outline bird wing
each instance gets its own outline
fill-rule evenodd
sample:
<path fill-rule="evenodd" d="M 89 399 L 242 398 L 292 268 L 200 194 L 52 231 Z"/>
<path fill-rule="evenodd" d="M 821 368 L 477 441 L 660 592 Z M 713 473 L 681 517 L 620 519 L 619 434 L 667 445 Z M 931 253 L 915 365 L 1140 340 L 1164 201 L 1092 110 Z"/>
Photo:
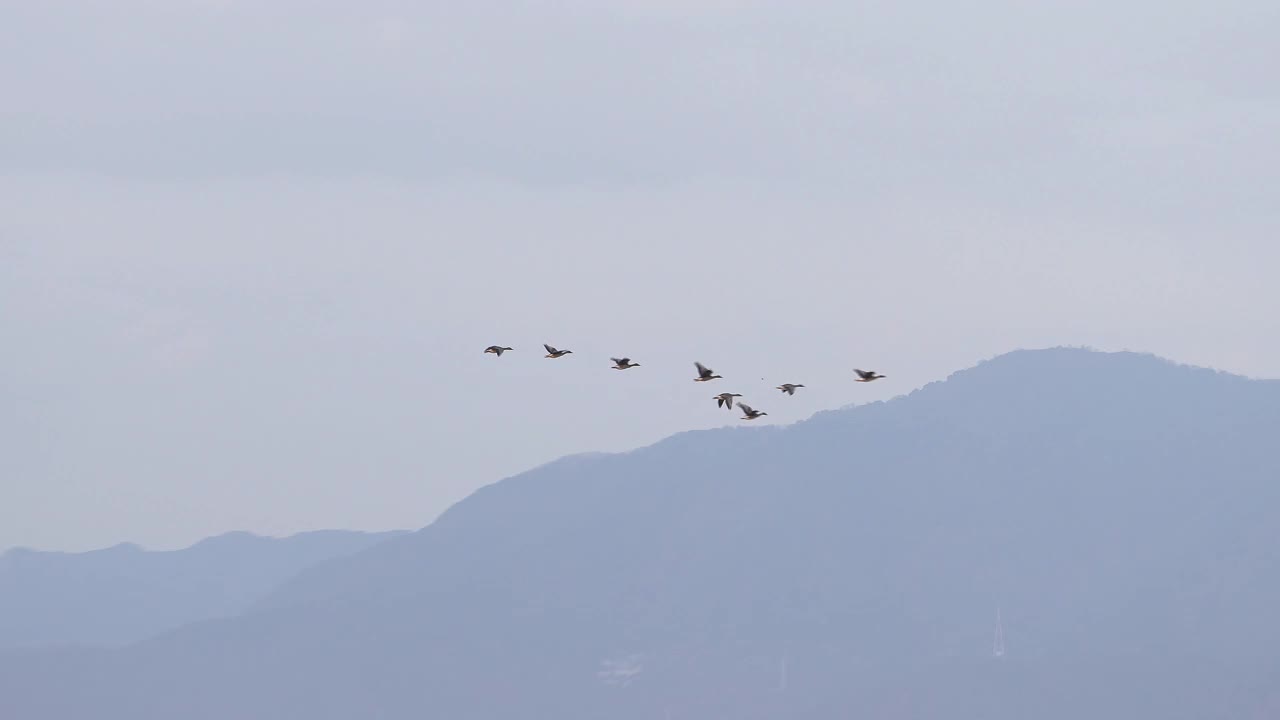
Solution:
<path fill-rule="evenodd" d="M 557 350 L 553 347 L 549 345 L 544 343 L 544 348 L 546 349 L 549 354 L 553 354 L 557 352 Z"/>
<path fill-rule="evenodd" d="M 704 377 L 710 375 L 711 371 L 705 366 L 699 362 L 694 362 L 700 376 Z"/>
<path fill-rule="evenodd" d="M 738 405 L 739 409 L 743 410 L 745 414 L 749 415 L 754 412 L 752 408 L 748 405 L 739 402 Z"/>

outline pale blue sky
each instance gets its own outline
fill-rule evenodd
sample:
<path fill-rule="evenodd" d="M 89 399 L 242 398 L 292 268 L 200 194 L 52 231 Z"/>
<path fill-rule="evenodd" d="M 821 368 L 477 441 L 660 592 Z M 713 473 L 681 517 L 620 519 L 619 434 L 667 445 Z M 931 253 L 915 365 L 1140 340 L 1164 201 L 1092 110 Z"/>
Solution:
<path fill-rule="evenodd" d="M 167 548 L 235 528 L 276 535 L 320 527 L 415 528 L 476 487 L 570 452 L 631 449 L 678 431 L 737 422 L 709 397 L 734 390 L 782 424 L 843 404 L 892 397 L 1008 349 L 1064 344 L 1140 350 L 1259 377 L 1280 377 L 1277 221 L 1280 11 L 1274 3 L 1017 3 L 679 2 L 329 3 L 212 1 L 9 6 L 0 15 L 0 443 L 0 545 L 80 550 L 125 541 Z M 876 367 L 890 378 L 871 385 L 852 384 L 850 367 Z M 709 385 L 691 383 L 698 358 L 727 377 Z M 561 361 L 543 360 L 542 341 L 576 351 Z M 630 355 L 642 368 L 610 372 L 609 356 Z M 782 381 L 808 385 L 792 398 L 771 389 Z M 480 353 L 493 342 L 517 348 L 500 359 Z"/>

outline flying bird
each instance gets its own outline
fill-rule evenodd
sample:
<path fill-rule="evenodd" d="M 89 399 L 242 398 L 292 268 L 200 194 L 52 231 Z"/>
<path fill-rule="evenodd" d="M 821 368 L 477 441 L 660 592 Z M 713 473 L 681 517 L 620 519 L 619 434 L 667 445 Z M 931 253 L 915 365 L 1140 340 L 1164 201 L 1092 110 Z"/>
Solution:
<path fill-rule="evenodd" d="M 503 352 L 511 350 L 513 349 L 509 347 L 504 347 L 495 345 L 491 345 L 484 350 L 485 353 L 491 353 L 495 354 L 500 357 Z"/>
<path fill-rule="evenodd" d="M 695 362 L 695 365 L 698 371 L 699 376 L 693 380 L 703 382 L 722 377 L 703 365 L 699 362 Z"/>
<path fill-rule="evenodd" d="M 638 363 L 632 363 L 629 358 L 611 358 L 615 365 L 614 369 L 623 370 L 640 366 Z"/>
<path fill-rule="evenodd" d="M 877 374 L 875 371 L 866 371 L 855 368 L 855 372 L 859 375 L 857 382 L 870 382 L 887 376 Z"/>
<path fill-rule="evenodd" d="M 794 395 L 796 388 L 806 387 L 802 384 L 798 384 L 784 383 L 776 388 L 789 395 Z"/>
<path fill-rule="evenodd" d="M 547 344 L 543 344 L 547 352 L 546 358 L 558 358 L 571 353 L 571 350 L 559 350 Z"/>
<path fill-rule="evenodd" d="M 741 397 L 741 394 L 724 392 L 712 398 L 717 400 L 718 407 L 723 407 L 727 409 L 731 409 L 734 403 L 733 398 L 737 397 Z"/>
<path fill-rule="evenodd" d="M 749 406 L 739 402 L 738 406 L 744 413 L 743 420 L 753 420 L 768 414 L 768 413 L 755 410 Z"/>

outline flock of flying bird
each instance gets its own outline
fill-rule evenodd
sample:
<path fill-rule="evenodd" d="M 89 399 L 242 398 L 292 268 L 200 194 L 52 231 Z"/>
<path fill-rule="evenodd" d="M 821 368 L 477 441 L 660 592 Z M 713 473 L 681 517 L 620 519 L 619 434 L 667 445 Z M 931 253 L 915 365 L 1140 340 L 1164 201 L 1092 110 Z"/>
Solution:
<path fill-rule="evenodd" d="M 698 375 L 694 378 L 694 382 L 704 382 L 723 378 L 700 362 L 694 362 Z M 738 393 L 723 392 L 713 397 L 719 407 L 731 410 L 735 404 L 735 399 L 742 396 Z M 754 409 L 750 406 L 739 401 L 735 405 L 744 413 L 742 420 L 754 420 L 769 413 Z M 614 364 L 612 369 L 623 370 L 640 367 L 640 363 L 633 363 L 630 358 L 610 358 Z M 854 372 L 858 375 L 857 382 L 869 382 L 886 377 L 873 371 L 866 371 L 855 368 Z M 544 343 L 547 354 L 543 357 L 554 359 L 561 358 L 568 354 L 572 354 L 573 350 L 562 350 Z M 785 383 L 775 388 L 788 395 L 794 395 L 796 389 L 806 387 L 802 384 Z M 500 357 L 505 351 L 512 351 L 511 347 L 491 345 L 483 351 Z"/>

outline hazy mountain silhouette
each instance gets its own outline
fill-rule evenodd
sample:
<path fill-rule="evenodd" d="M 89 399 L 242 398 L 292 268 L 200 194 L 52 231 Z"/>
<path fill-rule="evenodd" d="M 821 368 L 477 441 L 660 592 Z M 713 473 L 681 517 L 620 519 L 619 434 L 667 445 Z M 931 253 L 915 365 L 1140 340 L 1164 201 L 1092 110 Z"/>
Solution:
<path fill-rule="evenodd" d="M 195 621 L 237 614 L 298 572 L 321 561 L 354 553 L 402 533 L 370 533 L 334 530 L 303 533 L 277 540 L 238 531 L 207 539 L 185 549 L 173 551 L 147 551 L 128 543 L 96 551 L 79 553 L 45 552 L 19 548 L 0 554 L 0 648 L 29 647 L 67 644 L 112 645 L 133 642 Z"/>
<path fill-rule="evenodd" d="M 891 401 L 827 412 L 791 427 L 740 427 L 684 433 L 631 453 L 567 458 L 479 490 L 422 530 L 304 571 L 241 618 L 197 625 L 111 653 L 22 653 L 0 660 L 0 696 L 21 718 L 549 718 L 838 717 L 991 719 L 1270 718 L 1280 712 L 1280 450 L 1280 382 L 1251 380 L 1135 354 L 1055 349 L 1013 352 Z M 1001 607 L 1007 655 L 992 657 L 996 607 Z"/>

